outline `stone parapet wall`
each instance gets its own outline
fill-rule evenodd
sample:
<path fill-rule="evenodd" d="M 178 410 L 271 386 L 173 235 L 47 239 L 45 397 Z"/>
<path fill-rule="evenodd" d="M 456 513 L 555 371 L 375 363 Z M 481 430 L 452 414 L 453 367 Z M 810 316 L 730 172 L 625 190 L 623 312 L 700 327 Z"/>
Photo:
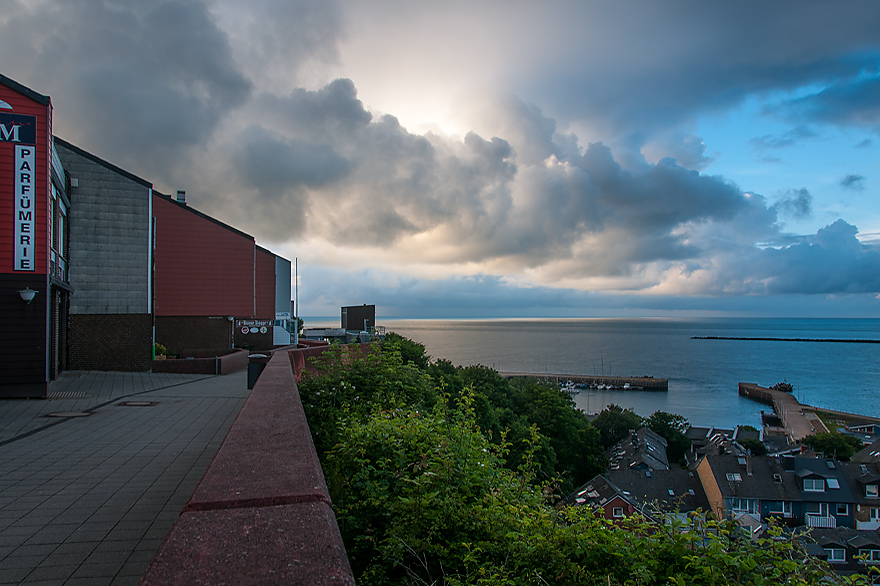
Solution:
<path fill-rule="evenodd" d="M 306 349 L 274 353 L 202 480 L 141 581 L 142 586 L 162 585 L 223 584 L 272 586 L 284 584 L 333 585 L 353 585 L 354 581 L 330 501 L 329 494 L 300 400 L 292 366 L 292 355 Z"/>

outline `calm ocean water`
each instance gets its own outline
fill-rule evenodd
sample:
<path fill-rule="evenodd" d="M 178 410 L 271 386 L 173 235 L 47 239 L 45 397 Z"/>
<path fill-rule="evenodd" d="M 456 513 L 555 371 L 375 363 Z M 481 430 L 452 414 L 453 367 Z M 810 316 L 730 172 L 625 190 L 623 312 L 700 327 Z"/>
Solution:
<path fill-rule="evenodd" d="M 802 403 L 875 416 L 880 415 L 880 344 L 723 340 L 694 340 L 693 336 L 860 339 L 880 340 L 880 319 L 764 319 L 730 318 L 683 319 L 667 318 L 446 320 L 378 320 L 379 325 L 423 344 L 433 358 L 445 358 L 458 365 L 482 364 L 503 371 L 631 376 L 649 375 L 670 380 L 668 394 L 637 391 L 582 391 L 575 399 L 579 407 L 594 412 L 613 402 L 645 416 L 657 410 L 683 414 L 693 425 L 731 427 L 738 423 L 760 426 L 760 410 L 769 408 L 738 396 L 737 382 L 753 382 L 767 387 L 787 379 Z"/>

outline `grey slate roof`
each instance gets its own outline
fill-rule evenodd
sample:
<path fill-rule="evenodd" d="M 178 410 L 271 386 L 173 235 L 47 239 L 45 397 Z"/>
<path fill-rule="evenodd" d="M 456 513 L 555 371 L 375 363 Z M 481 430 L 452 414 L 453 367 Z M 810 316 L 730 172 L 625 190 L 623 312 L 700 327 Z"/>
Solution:
<path fill-rule="evenodd" d="M 866 494 L 865 485 L 872 484 L 880 485 L 880 464 L 874 463 L 847 462 L 838 464 L 848 485 L 852 488 L 854 503 L 862 505 L 871 505 L 880 507 L 880 499 L 876 498 L 868 498 Z"/>
<path fill-rule="evenodd" d="M 686 470 L 674 469 L 649 471 L 641 470 L 629 470 L 613 471 L 609 473 L 609 479 L 631 499 L 637 501 L 640 507 L 655 505 L 663 512 L 690 512 L 699 509 L 709 511 L 709 504 L 698 476 L 694 473 Z"/>
<path fill-rule="evenodd" d="M 607 478 L 601 475 L 598 475 L 577 489 L 565 498 L 561 504 L 569 505 L 584 506 L 595 508 L 603 507 L 607 502 L 618 496 L 636 506 L 638 505 L 631 499 L 626 496 L 623 491 Z"/>
<path fill-rule="evenodd" d="M 791 501 L 845 503 L 856 503 L 856 497 L 850 487 L 850 480 L 854 472 L 847 472 L 848 468 L 839 462 L 827 459 L 804 458 L 750 457 L 723 455 L 721 456 L 707 456 L 712 472 L 724 498 L 748 498 L 769 501 Z M 826 483 L 824 491 L 803 491 L 803 480 L 807 478 L 823 479 Z M 837 489 L 827 483 L 829 479 L 837 480 Z"/>
<path fill-rule="evenodd" d="M 876 464 L 880 463 L 880 439 L 878 439 L 855 454 L 851 459 L 852 462 L 865 463 L 871 463 Z"/>
<path fill-rule="evenodd" d="M 606 453 L 609 460 L 611 470 L 643 469 L 656 470 L 667 470 L 669 466 L 666 452 L 667 446 L 666 440 L 661 436 L 647 428 L 643 427 L 622 440 L 610 448 Z"/>
<path fill-rule="evenodd" d="M 804 458 L 794 458 L 795 473 L 802 480 L 806 478 L 820 478 L 826 481 L 826 490 L 822 492 L 802 491 L 801 500 L 808 502 L 824 502 L 855 503 L 854 496 L 841 469 L 840 463 L 832 459 Z M 831 479 L 837 480 L 838 488 L 834 488 L 827 482 Z"/>
<path fill-rule="evenodd" d="M 714 476 L 723 497 L 728 498 L 736 497 L 778 501 L 790 501 L 799 500 L 801 491 L 799 481 L 791 471 L 786 471 L 783 463 L 778 458 L 747 456 L 722 455 L 718 456 L 707 456 Z"/>

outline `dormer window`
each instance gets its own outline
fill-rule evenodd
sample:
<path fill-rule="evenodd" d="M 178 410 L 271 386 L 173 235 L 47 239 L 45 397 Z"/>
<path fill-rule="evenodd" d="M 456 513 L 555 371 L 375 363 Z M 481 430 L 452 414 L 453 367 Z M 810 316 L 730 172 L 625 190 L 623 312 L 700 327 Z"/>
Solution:
<path fill-rule="evenodd" d="M 825 492 L 825 483 L 824 479 L 815 479 L 805 478 L 804 481 L 804 486 L 803 490 L 806 492 Z"/>
<path fill-rule="evenodd" d="M 866 485 L 865 490 L 866 488 L 866 498 L 878 498 L 878 485 Z"/>

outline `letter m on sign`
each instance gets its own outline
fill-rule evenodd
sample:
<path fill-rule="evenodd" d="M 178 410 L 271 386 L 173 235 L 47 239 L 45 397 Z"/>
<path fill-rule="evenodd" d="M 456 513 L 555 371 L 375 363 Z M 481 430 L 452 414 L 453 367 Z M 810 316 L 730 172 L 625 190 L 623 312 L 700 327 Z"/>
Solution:
<path fill-rule="evenodd" d="M 3 124 L 0 124 L 0 141 L 13 142 L 20 142 L 19 133 L 20 125 L 16 125 L 14 124 L 9 127 Z"/>

